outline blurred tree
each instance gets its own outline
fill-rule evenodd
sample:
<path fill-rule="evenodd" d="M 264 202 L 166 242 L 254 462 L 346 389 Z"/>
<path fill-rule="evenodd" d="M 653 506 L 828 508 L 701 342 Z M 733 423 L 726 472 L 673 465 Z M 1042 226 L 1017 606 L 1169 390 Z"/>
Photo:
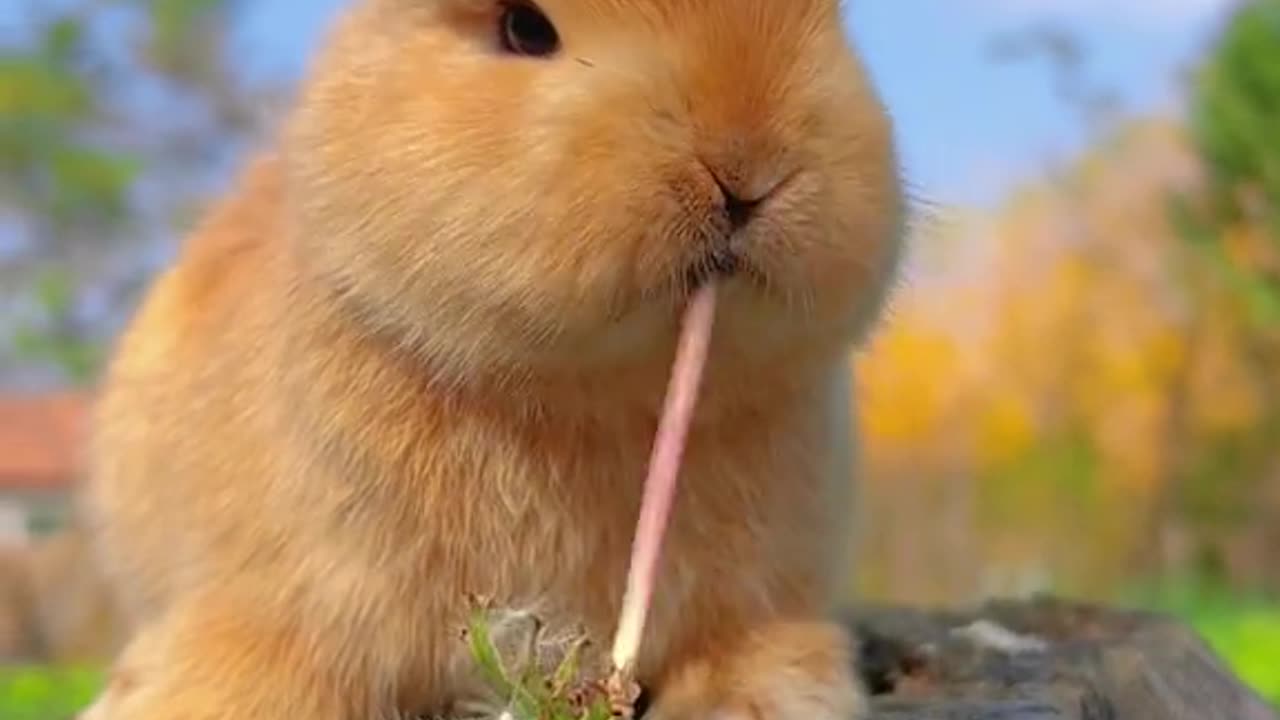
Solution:
<path fill-rule="evenodd" d="M 1059 351 L 1030 365 L 1056 379 L 1037 400 L 1059 422 L 1057 433 L 1093 435 L 1096 442 L 1108 442 L 1104 429 L 1127 415 L 1115 405 L 1116 392 L 1144 394 L 1145 409 L 1128 420 L 1156 428 L 1147 444 L 1128 441 L 1129 476 L 1154 492 L 1146 521 L 1148 541 L 1139 546 L 1136 562 L 1157 574 L 1225 572 L 1227 554 L 1245 555 L 1238 537 L 1252 532 L 1249 548 L 1269 546 L 1277 553 L 1270 563 L 1280 577 L 1280 530 L 1273 530 L 1271 539 L 1256 540 L 1257 527 L 1275 527 L 1280 491 L 1267 492 L 1280 483 L 1280 341 L 1280 257 L 1278 208 L 1280 125 L 1280 1 L 1251 0 L 1232 16 L 1202 71 L 1191 106 L 1191 141 L 1206 181 L 1179 197 L 1174 234 L 1196 242 L 1167 245 L 1168 228 L 1160 228 L 1143 242 L 1117 234 L 1118 228 L 1145 223 L 1098 216 L 1099 192 L 1106 176 L 1094 171 L 1049 172 L 1068 211 L 1057 220 L 1063 240 L 1077 249 L 1058 260 L 1078 269 L 1080 291 L 1069 302 L 1072 309 L 1052 334 Z M 1068 29 L 1042 24 L 999 37 L 988 47 L 994 60 L 1009 62 L 1045 57 L 1054 73 L 1058 97 L 1076 111 L 1089 140 L 1118 153 L 1126 134 L 1110 132 L 1118 107 L 1114 95 L 1089 87 L 1083 76 L 1086 54 Z M 1148 249 L 1168 280 L 1161 294 L 1176 300 L 1164 309 L 1145 351 L 1124 340 L 1111 349 L 1089 349 L 1099 331 L 1118 324 L 1136 330 L 1142 298 L 1114 291 L 1120 242 Z M 1205 346 L 1230 343 L 1231 365 L 1242 362 L 1263 410 L 1246 424 L 1211 429 L 1198 422 L 1207 404 L 1227 405 L 1222 397 L 1203 396 L 1204 377 L 1214 369 Z M 1026 236 L 1013 235 L 1001 281 L 1026 272 Z M 1015 289 L 1002 300 L 1006 337 L 1030 308 L 1015 306 L 1026 292 Z M 1127 375 L 1142 381 L 1139 386 L 1104 388 Z M 1133 362 L 1162 348 L 1159 366 Z M 1094 449 L 1115 454 L 1119 446 L 1112 442 Z M 1049 425 L 1040 432 L 1043 444 L 1055 430 Z M 1096 396 L 1091 412 L 1078 402 Z"/>
<path fill-rule="evenodd" d="M 1280 0 L 1252 0 L 1235 12 L 1219 39 L 1216 48 L 1198 74 L 1191 109 L 1192 140 L 1206 165 L 1210 217 L 1222 228 L 1242 223 L 1260 226 L 1267 231 L 1267 238 L 1256 238 L 1272 246 L 1248 258 L 1261 261 L 1240 269 L 1267 290 L 1263 320 L 1269 323 L 1280 322 L 1276 298 L 1280 289 L 1280 219 L 1280 136 L 1276 131 L 1280 124 Z"/>
<path fill-rule="evenodd" d="M 979 261 L 959 264 L 957 255 L 935 258 L 920 280 L 897 295 L 888 322 L 859 364 L 862 418 L 871 480 L 863 496 L 869 549 L 861 564 L 862 590 L 881 597 L 951 600 L 970 592 L 1010 592 L 1048 581 L 1059 591 L 1107 596 L 1133 582 L 1225 581 L 1236 592 L 1280 581 L 1280 273 L 1277 209 L 1280 82 L 1280 0 L 1256 0 L 1233 16 L 1205 62 L 1186 118 L 1122 118 L 1116 97 L 1087 81 L 1087 53 L 1067 30 L 1039 25 L 998 38 L 989 48 L 997 61 L 1048 59 L 1059 97 L 1077 119 L 1086 148 L 1019 189 L 990 216 L 970 222 L 961 241 Z"/>
<path fill-rule="evenodd" d="M 1231 14 L 1211 53 L 1195 75 L 1189 114 L 1191 141 L 1203 164 L 1203 184 L 1193 193 L 1174 196 L 1173 215 L 1191 253 L 1189 266 L 1211 270 L 1209 279 L 1236 309 L 1227 320 L 1236 326 L 1242 355 L 1248 364 L 1261 413 L 1257 423 L 1247 430 L 1216 438 L 1206 454 L 1184 470 L 1176 500 L 1187 513 L 1214 508 L 1223 492 L 1223 471 L 1229 468 L 1236 485 L 1244 484 L 1253 491 L 1250 522 L 1273 528 L 1264 544 L 1272 554 L 1263 562 L 1274 569 L 1267 579 L 1272 590 L 1280 591 L 1280 531 L 1275 521 L 1280 515 L 1280 491 L 1267 490 L 1280 484 L 1280 315 L 1280 0 L 1249 0 Z"/>
<path fill-rule="evenodd" d="M 169 250 L 175 226 L 183 223 L 242 141 L 257 129 L 256 98 L 230 59 L 227 33 L 241 4 L 235 0 L 67 0 L 55 3 L 28 0 L 16 14 L 26 20 L 24 27 L 7 29 L 0 61 L 0 303 L 0 372 L 40 371 L 52 366 L 60 370 L 51 380 L 84 382 L 93 378 L 102 345 L 156 262 Z"/>

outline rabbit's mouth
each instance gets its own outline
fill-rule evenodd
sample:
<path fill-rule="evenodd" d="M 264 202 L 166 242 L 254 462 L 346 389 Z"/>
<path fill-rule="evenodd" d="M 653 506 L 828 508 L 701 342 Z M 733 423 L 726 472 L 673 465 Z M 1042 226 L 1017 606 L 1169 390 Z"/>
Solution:
<path fill-rule="evenodd" d="M 767 284 L 764 271 L 748 254 L 737 248 L 731 246 L 728 241 L 708 250 L 687 266 L 682 277 L 684 290 L 691 294 L 699 288 L 711 282 L 718 282 L 733 279 L 741 279 L 757 284 Z"/>
<path fill-rule="evenodd" d="M 685 284 L 691 292 L 710 282 L 732 277 L 742 271 L 745 264 L 740 254 L 726 248 L 720 248 L 706 254 L 688 267 L 685 274 Z"/>

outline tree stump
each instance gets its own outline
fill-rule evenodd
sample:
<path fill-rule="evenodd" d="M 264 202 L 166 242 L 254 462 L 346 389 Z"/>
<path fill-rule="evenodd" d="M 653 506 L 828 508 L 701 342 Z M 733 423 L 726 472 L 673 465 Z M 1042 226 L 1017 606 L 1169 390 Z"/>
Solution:
<path fill-rule="evenodd" d="M 858 630 L 863 672 L 874 694 L 874 720 L 1278 720 L 1275 711 L 1239 682 L 1197 634 L 1173 620 L 1157 614 L 1040 599 L 1022 602 L 996 601 L 968 612 L 931 612 L 897 608 L 866 607 L 849 616 L 848 622 Z"/>

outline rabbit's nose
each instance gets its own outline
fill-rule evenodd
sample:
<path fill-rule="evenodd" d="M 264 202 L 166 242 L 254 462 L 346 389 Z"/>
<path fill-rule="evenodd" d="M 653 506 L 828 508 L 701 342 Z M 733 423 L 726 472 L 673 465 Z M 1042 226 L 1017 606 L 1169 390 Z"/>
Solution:
<path fill-rule="evenodd" d="M 728 218 L 731 232 L 735 232 L 749 223 L 754 216 L 764 197 L 745 198 L 739 195 L 737 191 L 731 188 L 716 174 L 712 173 L 721 194 L 723 207 Z"/>

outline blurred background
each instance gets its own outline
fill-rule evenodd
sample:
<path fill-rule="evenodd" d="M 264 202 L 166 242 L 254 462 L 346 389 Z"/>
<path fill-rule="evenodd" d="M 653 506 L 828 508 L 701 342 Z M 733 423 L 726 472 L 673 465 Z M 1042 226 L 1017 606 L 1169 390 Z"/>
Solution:
<path fill-rule="evenodd" d="M 1280 701 L 1280 0 L 897 0 L 849 3 L 850 25 L 898 122 L 903 158 L 917 207 L 908 267 L 889 314 L 855 365 L 868 454 L 857 590 L 864 597 L 922 604 L 961 604 L 989 596 L 1047 592 L 1169 610 L 1194 623 L 1252 685 Z M 340 0 L 0 0 L 0 550 L 0 583 L 25 546 L 58 529 L 75 466 L 87 398 L 110 343 L 152 275 L 253 148 L 266 142 Z M 0 717 L 7 693 L 29 703 L 47 689 L 30 673 L 0 687 Z M 36 620 L 6 616 L 0 603 L 0 630 Z"/>

